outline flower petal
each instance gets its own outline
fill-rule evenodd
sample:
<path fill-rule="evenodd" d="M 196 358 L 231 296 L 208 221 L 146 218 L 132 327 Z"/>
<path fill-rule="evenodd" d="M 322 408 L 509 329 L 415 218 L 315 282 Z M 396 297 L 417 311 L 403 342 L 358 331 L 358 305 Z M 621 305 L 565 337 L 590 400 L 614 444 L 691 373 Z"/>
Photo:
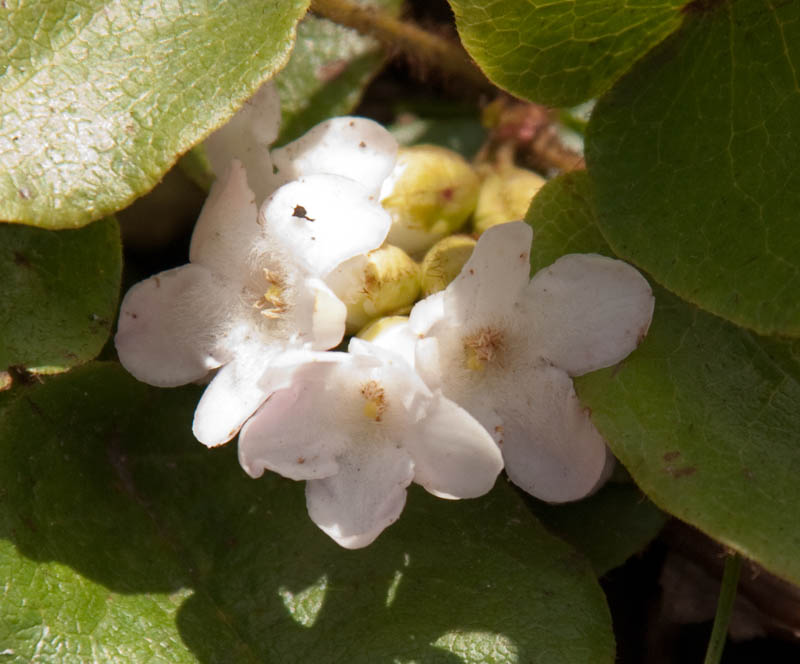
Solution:
<path fill-rule="evenodd" d="M 296 312 L 298 329 L 303 337 L 310 339 L 311 347 L 315 350 L 326 350 L 336 346 L 343 340 L 347 310 L 344 304 L 322 280 L 315 278 L 309 278 L 304 281 L 302 291 L 298 299 Z"/>
<path fill-rule="evenodd" d="M 203 378 L 211 370 L 218 367 L 229 358 L 218 346 L 214 328 L 223 320 L 227 289 L 203 266 L 188 264 L 159 274 L 132 286 L 122 301 L 115 343 L 122 365 L 139 380 L 156 386 L 169 387 L 185 384 Z"/>
<path fill-rule="evenodd" d="M 587 409 L 582 408 L 568 375 L 560 369 L 550 366 L 543 366 L 528 374 L 515 376 L 515 396 L 510 395 L 496 406 L 503 421 L 503 440 L 501 447 L 508 476 L 513 482 L 532 495 L 548 502 L 565 502 L 579 499 L 592 492 L 603 478 L 606 466 L 606 444 L 592 423 Z"/>
<path fill-rule="evenodd" d="M 243 427 L 239 437 L 239 460 L 245 471 L 253 477 L 260 477 L 267 468 L 293 480 L 307 480 L 323 478 L 336 474 L 339 469 L 337 457 L 341 455 L 350 441 L 348 435 L 336 419 L 336 410 L 325 406 L 325 399 L 330 400 L 329 385 L 331 374 L 336 371 L 338 364 L 335 360 L 345 355 L 341 353 L 320 353 L 330 361 L 309 362 L 298 367 L 292 378 L 290 387 L 275 391 Z"/>
<path fill-rule="evenodd" d="M 508 314 L 518 299 L 521 291 L 529 282 L 530 264 L 529 259 L 532 236 L 532 228 L 523 222 L 513 222 L 492 227 L 481 235 L 470 258 L 457 277 L 445 290 L 445 313 L 450 322 L 468 321 L 475 324 L 487 318 L 492 319 Z"/>
<path fill-rule="evenodd" d="M 248 268 L 248 259 L 255 239 L 261 235 L 262 230 L 258 222 L 258 213 L 253 193 L 248 186 L 245 170 L 240 161 L 232 161 L 223 176 L 214 183 L 195 226 L 190 245 L 190 262 L 201 264 L 219 274 L 240 282 L 245 281 Z"/>
<path fill-rule="evenodd" d="M 283 147 L 272 151 L 272 160 L 283 183 L 305 176 L 324 173 L 343 176 L 355 180 L 366 189 L 369 195 L 376 196 L 383 181 L 392 170 L 397 154 L 398 146 L 393 136 L 379 124 L 366 118 L 350 117 L 339 117 L 324 122 L 314 127 L 301 137 Z"/>
<path fill-rule="evenodd" d="M 409 320 L 409 325 L 411 330 L 418 335 L 424 335 L 428 333 L 431 328 L 445 318 L 445 310 L 444 306 L 445 291 L 439 291 L 417 302 L 410 313 Z"/>
<path fill-rule="evenodd" d="M 390 225 L 390 217 L 379 205 L 369 201 L 365 189 L 354 180 L 334 175 L 312 175 L 286 184 L 274 193 L 261 209 L 259 216 L 271 242 L 281 247 L 306 270 L 323 278 L 345 260 L 378 247 L 384 241 Z"/>
<path fill-rule="evenodd" d="M 272 361 L 282 351 L 280 346 L 270 347 L 255 343 L 241 345 L 235 358 L 216 374 L 201 398 L 194 415 L 193 432 L 198 440 L 209 447 L 213 447 L 223 444 L 236 436 L 242 425 L 259 407 L 271 392 L 266 386 L 262 387 L 260 380 Z"/>
<path fill-rule="evenodd" d="M 392 351 L 400 356 L 413 368 L 415 361 L 415 347 L 419 337 L 412 332 L 407 319 L 401 316 L 378 319 L 378 324 L 385 320 L 387 324 L 371 336 L 364 338 L 376 346 Z M 362 330 L 359 334 L 364 334 Z"/>
<path fill-rule="evenodd" d="M 436 496 L 444 498 L 470 498 L 482 495 L 490 491 L 503 467 L 503 459 L 498 447 L 484 427 L 465 410 L 437 392 L 425 418 L 411 428 L 403 443 L 413 458 L 415 466 L 414 481 Z"/>
<path fill-rule="evenodd" d="M 414 465 L 406 451 L 391 444 L 382 444 L 378 441 L 352 441 L 349 448 L 350 452 L 339 460 L 339 472 L 332 477 L 309 481 L 306 486 L 306 497 L 309 515 L 316 524 L 342 547 L 350 549 L 365 547 L 375 540 L 379 534 L 399 517 L 405 504 L 406 489 L 414 477 Z"/>
<path fill-rule="evenodd" d="M 649 283 L 637 270 L 624 262 L 593 254 L 574 254 L 562 257 L 550 266 L 539 271 L 532 280 L 525 294 L 525 308 L 531 322 L 532 334 L 528 337 L 533 351 L 573 375 L 579 375 L 617 363 L 635 349 L 648 330 L 653 315 L 654 299 Z"/>
<path fill-rule="evenodd" d="M 269 145 L 277 138 L 281 116 L 280 102 L 275 85 L 270 82 L 263 85 L 226 124 L 208 137 L 205 142 L 206 150 L 212 169 L 218 178 L 224 174 L 233 158 L 239 160 L 244 164 L 250 186 L 260 204 L 278 184 L 273 174 L 272 162 L 269 151 Z"/>

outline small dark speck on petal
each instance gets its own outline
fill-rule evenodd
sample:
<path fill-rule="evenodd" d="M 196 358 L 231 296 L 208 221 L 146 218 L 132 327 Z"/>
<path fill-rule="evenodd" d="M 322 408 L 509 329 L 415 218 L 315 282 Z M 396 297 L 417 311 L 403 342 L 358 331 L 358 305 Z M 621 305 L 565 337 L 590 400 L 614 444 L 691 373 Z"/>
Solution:
<path fill-rule="evenodd" d="M 296 205 L 293 212 L 293 217 L 304 219 L 314 222 L 314 219 L 307 216 L 307 212 L 306 208 L 300 205 Z"/>
<path fill-rule="evenodd" d="M 366 148 L 366 143 L 363 141 L 362 140 L 359 144 L 359 147 L 362 148 Z"/>

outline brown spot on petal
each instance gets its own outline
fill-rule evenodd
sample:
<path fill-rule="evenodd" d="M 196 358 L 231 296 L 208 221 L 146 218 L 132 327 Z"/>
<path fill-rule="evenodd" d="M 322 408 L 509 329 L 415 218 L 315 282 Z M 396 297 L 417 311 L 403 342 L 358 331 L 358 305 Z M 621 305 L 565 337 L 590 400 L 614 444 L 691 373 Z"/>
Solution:
<path fill-rule="evenodd" d="M 298 457 L 296 461 L 299 464 L 304 464 L 305 462 L 305 458 L 301 456 L 302 457 Z"/>
<path fill-rule="evenodd" d="M 308 217 L 306 208 L 300 205 L 296 205 L 293 212 L 293 217 L 304 219 L 311 222 L 315 221 L 315 219 Z"/>
<path fill-rule="evenodd" d="M 365 142 L 364 141 L 360 141 L 359 144 L 359 148 L 365 148 L 367 147 Z"/>

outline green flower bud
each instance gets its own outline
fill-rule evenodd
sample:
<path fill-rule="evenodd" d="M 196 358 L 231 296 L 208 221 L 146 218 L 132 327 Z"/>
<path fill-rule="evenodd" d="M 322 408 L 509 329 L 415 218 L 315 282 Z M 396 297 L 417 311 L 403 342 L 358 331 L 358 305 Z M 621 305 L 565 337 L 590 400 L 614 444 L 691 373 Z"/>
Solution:
<path fill-rule="evenodd" d="M 423 297 L 445 289 L 450 282 L 459 274 L 463 266 L 469 260 L 477 241 L 468 235 L 452 235 L 441 240 L 428 251 L 421 265 L 421 285 Z"/>
<path fill-rule="evenodd" d="M 461 228 L 476 207 L 480 179 L 468 162 L 455 152 L 441 147 L 429 145 L 420 145 L 400 149 L 394 171 L 384 183 L 381 193 L 381 203 L 392 217 L 393 223 L 387 241 L 414 255 L 423 252 L 441 238 L 454 232 Z"/>
<path fill-rule="evenodd" d="M 336 295 L 343 301 L 347 308 L 346 330 L 348 334 L 352 334 L 375 318 L 409 308 L 417 298 L 420 290 L 419 275 L 419 265 L 400 248 L 390 245 L 385 245 L 366 254 L 353 257 L 338 267 L 326 280 Z"/>
<path fill-rule="evenodd" d="M 482 233 L 490 227 L 499 224 L 524 219 L 532 198 L 545 183 L 545 179 L 529 170 L 509 166 L 499 171 L 493 172 L 486 177 L 481 185 L 476 209 L 473 218 L 474 229 L 478 233 Z"/>
<path fill-rule="evenodd" d="M 408 322 L 409 317 L 402 315 L 394 315 L 379 318 L 370 322 L 358 332 L 356 336 L 367 341 L 374 341 L 380 335 L 390 328 Z"/>

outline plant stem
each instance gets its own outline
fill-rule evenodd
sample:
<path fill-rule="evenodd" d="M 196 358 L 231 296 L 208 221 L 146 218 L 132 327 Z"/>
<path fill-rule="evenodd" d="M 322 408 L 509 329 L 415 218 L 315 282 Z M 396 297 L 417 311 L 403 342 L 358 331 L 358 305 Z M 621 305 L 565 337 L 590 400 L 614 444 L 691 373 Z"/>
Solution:
<path fill-rule="evenodd" d="M 413 60 L 420 61 L 431 69 L 439 69 L 482 91 L 495 91 L 494 87 L 473 63 L 462 48 L 446 39 L 423 30 L 412 24 L 400 20 L 377 8 L 364 6 L 349 0 L 311 0 L 311 11 L 330 20 L 376 38 L 387 47 L 400 51 Z"/>
<path fill-rule="evenodd" d="M 716 664 L 720 662 L 726 641 L 729 621 L 731 616 L 735 599 L 742 561 L 742 557 L 735 553 L 726 558 L 721 585 L 716 614 L 705 658 L 704 664 Z"/>

